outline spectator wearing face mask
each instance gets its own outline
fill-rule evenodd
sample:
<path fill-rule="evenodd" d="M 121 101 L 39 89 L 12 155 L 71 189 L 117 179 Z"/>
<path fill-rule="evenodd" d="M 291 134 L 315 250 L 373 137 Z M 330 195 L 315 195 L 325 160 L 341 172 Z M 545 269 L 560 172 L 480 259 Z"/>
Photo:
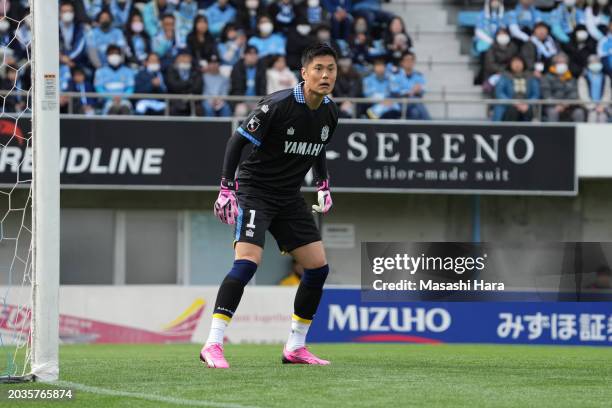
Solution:
<path fill-rule="evenodd" d="M 277 32 L 281 32 L 286 35 L 290 27 L 294 26 L 297 15 L 297 9 L 294 5 L 292 0 L 276 0 L 269 5 L 268 10 L 268 14 L 271 18 Z"/>
<path fill-rule="evenodd" d="M 194 95 L 193 94 L 201 95 L 203 90 L 203 81 L 201 73 L 193 67 L 191 54 L 184 52 L 180 52 L 177 56 L 173 65 L 168 68 L 165 79 L 166 85 L 169 93 L 174 94 Z M 192 102 L 184 100 L 172 100 L 170 103 L 170 115 L 188 116 L 197 114 L 192 109 Z"/>
<path fill-rule="evenodd" d="M 352 59 L 349 50 L 340 55 L 338 62 L 338 73 L 336 82 L 333 93 L 334 97 L 353 98 L 358 98 L 363 97 L 363 86 L 361 74 L 353 67 Z M 342 118 L 351 118 L 356 117 L 358 112 L 357 107 L 352 101 L 344 101 L 339 103 L 339 116 Z"/>
<path fill-rule="evenodd" d="M 612 21 L 610 21 L 609 26 L 609 30 L 606 36 L 600 39 L 597 46 L 597 53 L 600 58 L 604 68 L 606 74 L 612 77 Z"/>
<path fill-rule="evenodd" d="M 391 97 L 391 76 L 386 69 L 386 61 L 382 58 L 378 58 L 374 60 L 372 73 L 363 79 L 363 93 L 366 98 L 373 98 L 381 101 L 367 108 L 367 116 L 372 119 L 398 119 L 401 115 L 400 107 L 398 103 L 388 100 L 383 100 Z"/>
<path fill-rule="evenodd" d="M 551 14 L 551 30 L 552 34 L 560 43 L 564 44 L 569 43 L 571 34 L 573 33 L 578 25 L 586 25 L 586 18 L 584 10 L 576 6 L 576 0 L 563 0 L 553 11 Z"/>
<path fill-rule="evenodd" d="M 272 55 L 285 55 L 286 51 L 286 39 L 281 33 L 273 33 L 274 29 L 274 26 L 271 19 L 266 15 L 264 15 L 259 18 L 258 27 L 258 35 L 252 37 L 248 40 L 248 44 L 255 46 L 258 50 L 259 59 Z"/>
<path fill-rule="evenodd" d="M 287 35 L 287 43 L 286 48 L 287 64 L 291 70 L 298 71 L 302 67 L 301 58 L 302 54 L 306 47 L 307 47 L 314 42 L 314 37 L 312 34 L 312 29 L 305 17 L 300 16 L 297 21 L 296 25 L 290 29 Z"/>
<path fill-rule="evenodd" d="M 507 18 L 507 24 L 512 38 L 513 38 L 520 42 L 525 42 L 529 41 L 530 36 L 536 24 L 542 21 L 542 14 L 533 4 L 534 0 L 519 0 L 517 6 L 510 12 L 506 14 Z"/>
<path fill-rule="evenodd" d="M 484 91 L 489 93 L 493 91 L 499 79 L 499 77 L 506 69 L 510 64 L 511 59 L 520 52 L 516 43 L 512 42 L 509 33 L 506 29 L 502 28 L 497 32 L 495 44 L 485 53 L 483 69 L 483 87 Z"/>
<path fill-rule="evenodd" d="M 609 0 L 594 0 L 593 3 L 586 8 L 585 13 L 586 27 L 591 37 L 596 41 L 598 41 L 605 37 L 609 25 L 612 18 L 612 5 Z"/>
<path fill-rule="evenodd" d="M 147 57 L 143 68 L 137 74 L 135 80 L 135 92 L 145 94 L 163 94 L 167 93 L 167 88 L 161 70 L 160 60 L 157 54 L 151 52 Z M 135 102 L 135 113 L 142 115 L 163 115 L 166 107 L 166 102 L 161 100 L 153 99 L 142 99 Z"/>
<path fill-rule="evenodd" d="M 423 97 L 425 93 L 426 80 L 423 74 L 414 69 L 416 57 L 412 52 L 407 51 L 402 56 L 400 62 L 400 68 L 397 73 L 392 78 L 390 89 L 393 96 L 414 99 L 419 99 Z M 430 120 L 431 118 L 425 106 L 420 103 L 412 103 L 408 105 L 406 112 L 406 119 L 425 120 Z"/>
<path fill-rule="evenodd" d="M 570 42 L 561 46 L 562 50 L 569 56 L 569 66 L 573 76 L 576 78 L 580 76 L 587 65 L 589 56 L 596 53 L 596 43 L 590 38 L 585 26 L 580 24 L 570 36 Z"/>
<path fill-rule="evenodd" d="M 107 47 L 106 53 L 107 59 L 107 64 L 97 69 L 95 73 L 94 82 L 94 87 L 97 93 L 106 93 L 116 95 L 111 98 L 107 98 L 103 108 L 103 114 L 131 114 L 132 106 L 129 100 L 122 98 L 122 96 L 133 94 L 135 83 L 134 72 L 123 64 L 123 56 L 121 50 L 117 45 L 112 44 Z"/>
<path fill-rule="evenodd" d="M 485 3 L 484 8 L 478 15 L 473 42 L 474 51 L 476 55 L 480 55 L 487 51 L 495 42 L 495 36 L 499 29 L 506 27 L 505 20 L 504 8 L 502 0 L 486 0 Z"/>
<path fill-rule="evenodd" d="M 216 2 L 205 10 L 203 14 L 207 17 L 209 24 L 209 31 L 214 37 L 218 37 L 221 33 L 225 25 L 234 21 L 236 17 L 236 10 L 233 6 L 229 4 L 229 0 L 217 0 Z"/>
<path fill-rule="evenodd" d="M 130 52 L 128 58 L 131 63 L 140 66 L 143 64 L 151 50 L 151 44 L 149 36 L 144 29 L 144 25 L 142 17 L 137 11 L 131 17 L 128 25 L 126 29 L 126 40 Z"/>
<path fill-rule="evenodd" d="M 495 99 L 501 100 L 522 99 L 538 99 L 540 96 L 539 81 L 529 73 L 525 71 L 525 64 L 523 60 L 520 56 L 514 56 L 511 60 L 509 66 L 509 70 L 501 76 L 495 87 Z M 533 118 L 533 107 L 526 103 L 515 103 L 510 105 L 495 105 L 493 112 L 493 121 L 531 121 Z"/>
<path fill-rule="evenodd" d="M 606 76 L 603 72 L 603 65 L 597 55 L 590 55 L 587 68 L 582 76 L 578 79 L 578 90 L 579 98 L 585 103 L 584 108 L 587 113 L 587 121 L 593 123 L 607 123 L 610 119 L 611 115 L 612 93 L 612 89 L 610 77 Z"/>
<path fill-rule="evenodd" d="M 198 6 L 196 0 L 182 0 L 174 13 L 175 19 L 177 41 L 181 48 L 186 47 L 186 39 L 188 35 L 192 30 L 194 21 L 198 13 Z"/>
<path fill-rule="evenodd" d="M 244 33 L 236 28 L 235 24 L 231 23 L 226 25 L 221 36 L 221 40 L 218 45 L 218 54 L 220 58 L 222 72 L 227 74 L 228 78 L 231 71 L 231 67 L 239 61 L 245 48 L 247 39 Z"/>
<path fill-rule="evenodd" d="M 553 63 L 548 72 L 541 80 L 541 90 L 543 99 L 569 100 L 574 100 L 578 98 L 577 82 L 569 70 L 567 54 L 559 53 L 553 58 Z M 584 122 L 584 111 L 578 107 L 569 103 L 559 103 L 552 105 L 545 105 L 546 119 L 551 122 L 565 121 Z"/>
<path fill-rule="evenodd" d="M 126 25 L 132 12 L 133 4 L 133 0 L 110 0 L 110 3 L 108 5 L 110 13 L 113 17 L 113 27 L 123 29 Z"/>
<path fill-rule="evenodd" d="M 307 21 L 306 22 L 312 26 L 316 26 L 322 24 L 330 24 L 330 17 L 328 12 L 322 5 L 320 0 L 304 0 L 298 7 L 298 16 L 300 16 Z"/>
<path fill-rule="evenodd" d="M 266 70 L 267 94 L 270 94 L 281 90 L 295 87 L 299 83 L 295 75 L 288 67 L 284 56 L 273 56 L 271 67 Z"/>
<path fill-rule="evenodd" d="M 96 68 L 100 68 L 106 60 L 106 50 L 111 43 L 120 48 L 123 54 L 127 49 L 127 44 L 122 31 L 117 28 L 112 28 L 112 15 L 107 11 L 103 11 L 98 14 L 97 20 L 98 26 L 90 30 L 86 38 L 88 56 L 91 64 Z"/>
<path fill-rule="evenodd" d="M 151 0 L 142 8 L 142 12 L 145 29 L 150 38 L 154 38 L 161 29 L 161 16 L 168 14 L 172 14 L 175 10 L 175 5 L 167 0 Z"/>
<path fill-rule="evenodd" d="M 351 34 L 351 29 L 353 21 L 353 18 L 351 14 L 353 5 L 352 0 L 323 0 L 323 6 L 331 16 L 331 31 L 333 39 L 341 39 L 347 41 Z"/>
<path fill-rule="evenodd" d="M 231 86 L 230 95 L 262 96 L 266 94 L 266 72 L 267 68 L 264 64 L 264 62 L 259 60 L 258 55 L 257 48 L 253 46 L 247 46 L 243 58 L 236 63 L 233 68 L 231 74 Z M 246 116 L 255 104 L 249 103 L 237 103 L 234 110 L 235 116 Z"/>
<path fill-rule="evenodd" d="M 413 46 L 412 41 L 405 29 L 404 21 L 401 18 L 396 16 L 390 20 L 384 35 L 384 43 L 387 54 L 387 59 L 395 65 L 399 64 L 400 61 L 405 52 L 411 51 Z"/>
<path fill-rule="evenodd" d="M 206 71 L 203 75 L 203 96 L 224 96 L 228 95 L 230 86 L 228 78 L 220 73 L 220 69 L 219 60 L 215 54 L 208 63 Z M 231 115 L 231 109 L 228 103 L 222 98 L 205 99 L 202 103 L 205 116 L 212 117 L 223 117 Z"/>
<path fill-rule="evenodd" d="M 549 28 L 545 23 L 541 22 L 536 24 L 528 42 L 524 43 L 521 47 L 520 53 L 526 65 L 526 69 L 533 72 L 536 77 L 539 78 L 548 71 L 553 58 L 558 52 L 557 44 L 553 38 L 549 33 Z"/>
<path fill-rule="evenodd" d="M 75 13 L 74 12 L 74 7 L 71 2 L 65 1 L 61 3 L 59 15 L 60 19 L 59 26 L 59 36 L 60 62 L 73 69 L 77 65 L 82 65 L 86 63 L 85 31 L 82 24 L 74 22 Z"/>
<path fill-rule="evenodd" d="M 239 7 L 236 19 L 237 26 L 243 30 L 248 37 L 258 34 L 258 21 L 260 17 L 266 14 L 266 9 L 260 0 L 245 0 L 244 7 Z"/>
<path fill-rule="evenodd" d="M 171 65 L 178 52 L 181 47 L 177 40 L 176 35 L 175 17 L 171 14 L 167 14 L 162 17 L 162 29 L 152 40 L 151 46 L 153 51 L 160 56 L 162 69 L 164 69 Z"/>

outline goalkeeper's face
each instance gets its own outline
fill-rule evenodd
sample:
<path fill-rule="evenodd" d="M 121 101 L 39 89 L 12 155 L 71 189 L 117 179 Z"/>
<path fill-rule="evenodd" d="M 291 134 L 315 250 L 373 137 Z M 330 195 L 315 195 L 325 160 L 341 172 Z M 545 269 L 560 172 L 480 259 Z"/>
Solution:
<path fill-rule="evenodd" d="M 315 56 L 307 66 L 302 68 L 302 75 L 304 79 L 306 87 L 313 92 L 324 96 L 332 93 L 335 85 L 337 73 L 337 66 L 335 58 L 331 55 Z"/>

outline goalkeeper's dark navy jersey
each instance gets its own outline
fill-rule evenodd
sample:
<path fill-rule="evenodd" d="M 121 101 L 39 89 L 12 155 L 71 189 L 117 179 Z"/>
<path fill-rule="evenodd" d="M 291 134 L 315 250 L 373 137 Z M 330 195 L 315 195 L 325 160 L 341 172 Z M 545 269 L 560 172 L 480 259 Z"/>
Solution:
<path fill-rule="evenodd" d="M 294 88 L 273 93 L 260 100 L 257 106 L 248 116 L 237 130 L 239 134 L 251 141 L 254 145 L 253 150 L 246 160 L 241 163 L 238 178 L 239 190 L 247 193 L 264 190 L 278 194 L 294 194 L 299 191 L 305 176 L 319 155 L 325 155 L 325 145 L 329 143 L 338 123 L 338 107 L 326 96 L 317 110 L 311 110 L 306 103 L 301 83 Z"/>

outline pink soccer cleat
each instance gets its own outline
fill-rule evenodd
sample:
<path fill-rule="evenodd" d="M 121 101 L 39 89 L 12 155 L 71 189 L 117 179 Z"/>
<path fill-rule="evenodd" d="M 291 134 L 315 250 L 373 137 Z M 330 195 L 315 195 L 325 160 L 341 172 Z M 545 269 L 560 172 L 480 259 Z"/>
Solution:
<path fill-rule="evenodd" d="M 224 356 L 223 345 L 216 343 L 214 343 L 209 345 L 205 345 L 202 349 L 200 355 L 200 360 L 204 363 L 210 368 L 228 368 L 230 367 Z"/>
<path fill-rule="evenodd" d="M 317 357 L 308 350 L 307 347 L 302 347 L 292 351 L 290 351 L 285 348 L 283 351 L 283 355 L 282 360 L 283 364 L 297 364 L 320 365 L 329 365 L 331 361 L 324 360 Z"/>

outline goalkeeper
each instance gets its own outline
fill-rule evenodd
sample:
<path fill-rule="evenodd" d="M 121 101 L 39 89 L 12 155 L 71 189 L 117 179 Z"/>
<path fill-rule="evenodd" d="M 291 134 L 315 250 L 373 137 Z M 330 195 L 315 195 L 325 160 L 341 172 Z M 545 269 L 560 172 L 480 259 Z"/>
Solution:
<path fill-rule="evenodd" d="M 326 95 L 331 94 L 335 84 L 337 69 L 337 54 L 327 44 L 315 44 L 303 52 L 301 73 L 304 81 L 294 88 L 273 93 L 261 99 L 227 143 L 223 166 L 220 193 L 214 207 L 215 214 L 224 223 L 235 225 L 235 259 L 232 267 L 220 286 L 215 305 L 209 337 L 200 354 L 200 359 L 211 368 L 229 368 L 223 352 L 224 332 L 239 305 L 244 289 L 261 262 L 266 229 L 272 233 L 281 251 L 288 253 L 305 269 L 296 294 L 290 334 L 283 351 L 282 363 L 328 365 L 329 361 L 318 358 L 305 347 L 306 335 L 321 299 L 322 291 L 329 269 L 319 231 L 300 191 L 306 173 L 312 168 L 318 192 L 318 205 L 312 205 L 313 212 L 327 213 L 332 206 L 326 162 L 325 145 L 330 141 L 338 123 L 338 106 Z M 241 163 L 237 179 L 233 180 L 243 149 L 249 142 L 255 146 L 247 159 Z"/>

